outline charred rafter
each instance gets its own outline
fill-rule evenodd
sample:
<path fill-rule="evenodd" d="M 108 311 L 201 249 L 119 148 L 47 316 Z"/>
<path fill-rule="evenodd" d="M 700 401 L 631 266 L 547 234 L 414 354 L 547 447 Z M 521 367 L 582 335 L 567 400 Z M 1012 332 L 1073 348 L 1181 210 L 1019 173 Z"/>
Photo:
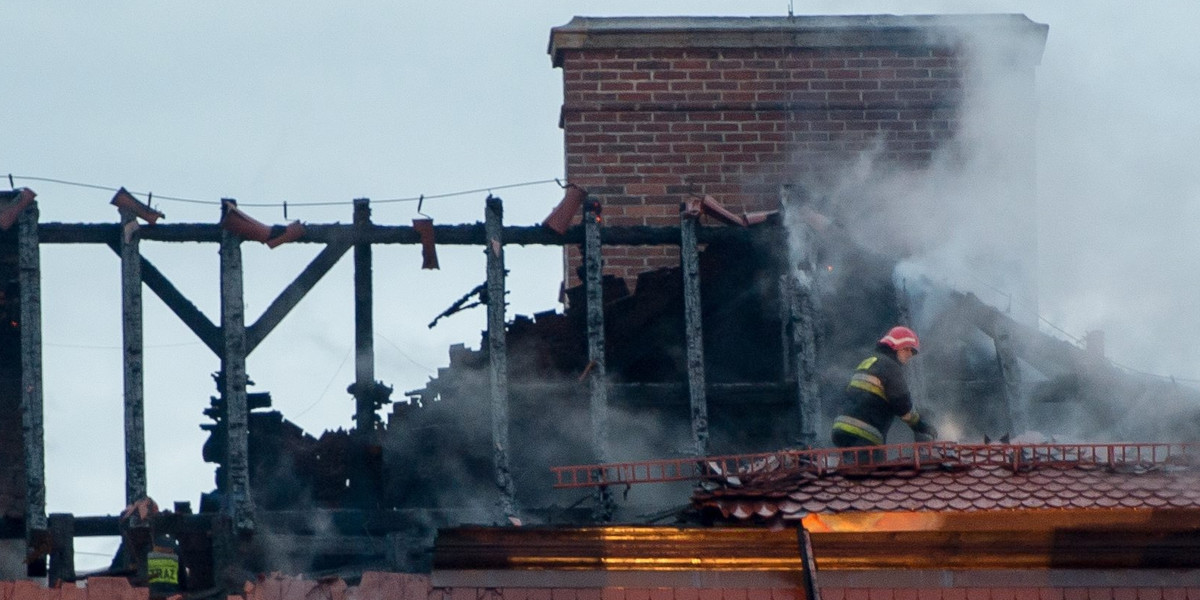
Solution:
<path fill-rule="evenodd" d="M 351 244 L 360 243 L 383 244 L 420 244 L 420 233 L 413 226 L 371 225 L 363 227 L 347 224 L 305 224 L 305 236 L 293 243 Z M 38 225 L 39 241 L 44 244 L 117 244 L 122 236 L 121 226 L 116 224 L 43 223 Z M 605 225 L 601 234 L 605 245 L 678 245 L 681 240 L 679 227 L 617 226 Z M 221 229 L 218 224 L 158 224 L 140 228 L 138 237 L 144 241 L 181 242 L 219 242 Z M 505 226 L 502 231 L 505 245 L 576 245 L 584 242 L 583 226 L 574 226 L 562 235 L 541 226 Z M 487 238 L 484 223 L 433 226 L 438 245 L 485 245 Z M 723 241 L 746 240 L 753 234 L 749 229 L 722 227 L 697 227 L 697 241 L 701 244 Z"/>

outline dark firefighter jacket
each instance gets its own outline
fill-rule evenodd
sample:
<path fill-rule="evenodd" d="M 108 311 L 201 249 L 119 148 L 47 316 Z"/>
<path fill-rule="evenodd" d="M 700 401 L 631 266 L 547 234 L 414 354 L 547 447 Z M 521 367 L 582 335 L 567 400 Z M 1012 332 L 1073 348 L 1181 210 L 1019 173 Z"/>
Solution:
<path fill-rule="evenodd" d="M 915 430 L 922 429 L 921 419 L 914 406 L 899 363 L 894 352 L 887 348 L 880 348 L 857 366 L 845 391 L 841 413 L 833 424 L 833 440 L 836 446 L 882 445 L 886 440 L 886 434 L 894 418 L 898 417 Z"/>
<path fill-rule="evenodd" d="M 173 537 L 164 534 L 154 535 L 152 544 L 146 555 L 147 568 L 146 569 L 147 579 L 145 583 L 149 589 L 149 595 L 151 599 L 165 598 L 180 593 L 186 582 L 186 572 L 181 568 L 178 553 L 178 544 Z M 127 543 L 123 540 L 118 549 L 109 570 L 111 573 L 137 571 L 137 557 L 131 555 Z"/>

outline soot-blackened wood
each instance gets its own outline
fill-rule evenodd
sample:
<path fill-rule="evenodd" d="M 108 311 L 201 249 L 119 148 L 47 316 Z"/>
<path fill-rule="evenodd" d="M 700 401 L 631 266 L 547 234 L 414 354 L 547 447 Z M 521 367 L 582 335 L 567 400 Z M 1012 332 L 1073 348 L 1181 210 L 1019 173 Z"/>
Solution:
<path fill-rule="evenodd" d="M 291 243 L 322 243 L 420 244 L 420 234 L 411 226 L 372 225 L 361 230 L 352 224 L 305 224 L 305 236 Z M 46 223 L 39 226 L 41 243 L 66 244 L 106 244 L 116 246 L 122 235 L 121 226 L 114 224 L 90 224 Z M 181 242 L 220 242 L 222 229 L 216 224 L 185 224 L 158 224 L 140 229 L 142 241 Z M 562 235 L 540 226 L 510 226 L 503 229 L 507 245 L 545 245 L 554 246 L 583 244 L 586 227 L 577 224 Z M 605 228 L 605 244 L 634 246 L 653 245 L 674 245 L 679 243 L 679 230 L 675 227 L 614 226 Z M 479 246 L 487 242 L 484 223 L 457 225 L 435 225 L 434 230 L 438 245 L 464 245 Z M 751 234 L 746 228 L 722 227 L 699 227 L 698 239 L 701 244 L 728 240 L 746 240 Z"/>
<path fill-rule="evenodd" d="M 26 497 L 25 521 L 27 541 L 33 551 L 38 540 L 47 536 L 47 519 L 45 511 L 45 483 L 41 314 L 40 291 L 40 253 L 38 233 L 39 208 L 35 200 L 18 218 L 18 282 L 20 290 L 19 328 L 22 358 L 20 409 L 24 445 Z"/>
<path fill-rule="evenodd" d="M 688 389 L 694 452 L 696 456 L 706 456 L 708 452 L 708 416 L 705 379 L 699 260 L 696 233 L 698 215 L 692 215 L 681 206 L 681 234 L 680 249 L 683 283 Z"/>
<path fill-rule="evenodd" d="M 590 198 L 584 201 L 583 210 L 584 239 L 583 260 L 585 273 L 586 321 L 588 349 L 588 379 L 593 451 L 599 463 L 610 463 L 608 448 L 608 412 L 607 381 L 605 361 L 605 327 L 602 270 L 601 209 L 599 202 Z M 599 521 L 610 521 L 615 510 L 615 504 L 608 489 L 600 486 L 597 491 L 595 518 Z"/>
<path fill-rule="evenodd" d="M 121 208 L 120 213 L 122 228 L 131 233 L 122 239 L 120 245 L 122 299 L 125 463 L 125 486 L 126 504 L 130 505 L 147 495 L 144 410 L 144 363 L 141 259 L 137 231 L 131 228 L 136 227 L 136 216 L 132 210 Z"/>
<path fill-rule="evenodd" d="M 328 244 L 281 293 L 253 324 L 247 328 L 247 354 L 251 353 L 321 279 L 341 258 L 351 246 L 348 242 L 337 242 Z"/>
<path fill-rule="evenodd" d="M 143 257 L 139 259 L 142 282 L 153 291 L 192 332 L 218 357 L 223 356 L 223 343 L 220 329 L 189 300 L 148 260 Z M 119 241 L 108 244 L 119 255 L 123 254 Z"/>
<path fill-rule="evenodd" d="M 493 451 L 495 480 L 500 496 L 499 503 L 501 511 L 506 518 L 513 519 L 517 517 L 514 485 L 511 473 L 509 455 L 509 411 L 506 331 L 506 279 L 503 231 L 503 205 L 500 198 L 489 196 L 485 203 L 485 225 L 487 232 L 487 242 L 485 246 L 487 277 L 487 326 L 489 361 L 489 391 L 491 410 Z"/>
<path fill-rule="evenodd" d="M 358 432 L 364 435 L 374 430 L 375 407 L 373 394 L 375 383 L 373 342 L 372 265 L 371 243 L 361 241 L 364 237 L 362 233 L 371 227 L 369 201 L 365 198 L 354 199 L 353 223 L 359 235 L 354 247 L 354 274 L 356 373 L 354 392 L 356 403 L 356 427 Z"/>
<path fill-rule="evenodd" d="M 51 542 L 51 550 L 49 563 L 48 582 L 49 587 L 54 588 L 59 582 L 75 580 L 76 576 L 74 558 L 74 516 L 68 513 L 56 513 L 49 515 L 48 519 Z"/>
<path fill-rule="evenodd" d="M 222 405 L 224 412 L 223 419 L 226 430 L 226 453 L 224 467 L 224 509 L 231 519 L 231 526 L 241 533 L 254 530 L 253 504 L 249 487 L 248 446 L 248 422 L 246 358 L 246 338 L 244 321 L 243 270 L 240 237 L 223 230 L 220 245 L 221 322 L 224 341 L 221 365 L 223 373 Z M 222 211 L 227 203 L 222 202 Z"/>
<path fill-rule="evenodd" d="M 811 237 L 803 232 L 788 232 L 784 230 L 791 259 L 785 265 L 785 272 L 780 276 L 782 303 L 787 309 L 784 327 L 789 334 L 785 339 L 789 349 L 788 353 L 796 383 L 799 424 L 799 443 L 806 447 L 816 446 L 817 440 L 817 427 L 820 416 L 820 399 L 817 378 L 816 318 L 817 306 L 812 274 L 815 268 L 815 253 L 811 243 Z M 789 211 L 798 208 L 797 203 L 792 201 L 793 191 L 792 186 L 785 185 L 780 188 L 780 209 L 785 218 Z"/>

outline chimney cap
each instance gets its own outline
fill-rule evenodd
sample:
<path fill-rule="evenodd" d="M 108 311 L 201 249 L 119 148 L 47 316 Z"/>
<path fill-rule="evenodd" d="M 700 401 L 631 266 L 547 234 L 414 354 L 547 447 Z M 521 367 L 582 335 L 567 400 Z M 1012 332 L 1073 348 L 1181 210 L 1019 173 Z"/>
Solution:
<path fill-rule="evenodd" d="M 552 28 L 548 51 L 555 67 L 561 67 L 564 51 L 591 49 L 706 48 L 768 48 L 791 47 L 822 48 L 948 46 L 973 32 L 1007 33 L 1031 65 L 1039 62 L 1048 31 L 1048 25 L 1037 23 L 1022 14 L 959 14 L 955 15 L 843 15 L 756 17 L 574 17 L 569 23 Z"/>

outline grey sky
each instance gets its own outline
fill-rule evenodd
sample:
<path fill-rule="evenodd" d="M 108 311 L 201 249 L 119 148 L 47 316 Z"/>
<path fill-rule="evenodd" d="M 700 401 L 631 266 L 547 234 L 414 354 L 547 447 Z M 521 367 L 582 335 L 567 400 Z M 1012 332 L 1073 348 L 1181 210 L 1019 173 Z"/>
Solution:
<path fill-rule="evenodd" d="M 343 3 L 217 2 L 7 3 L 0 11 L 6 27 L 0 70 L 9 86 L 0 113 L 0 173 L 49 177 L 206 201 L 212 204 L 155 201 L 171 223 L 217 221 L 221 196 L 247 203 L 289 203 L 288 218 L 312 222 L 351 221 L 351 198 L 391 199 L 550 179 L 563 173 L 562 138 L 557 123 L 562 77 L 545 52 L 550 28 L 578 15 L 786 15 L 787 0 L 766 2 L 587 2 Z M 1038 80 L 1040 314 L 1077 338 L 1093 328 L 1106 331 L 1110 356 L 1129 367 L 1200 380 L 1193 340 L 1199 328 L 1200 258 L 1193 225 L 1200 217 L 1200 112 L 1200 50 L 1194 37 L 1200 4 L 1187 0 L 1142 3 L 1099 1 L 795 2 L 796 14 L 1019 12 L 1051 27 Z M 48 509 L 83 514 L 112 513 L 123 504 L 119 262 L 106 247 L 44 246 L 43 303 Z M 310 432 L 350 426 L 354 403 L 343 390 L 353 379 L 353 316 L 350 259 L 346 258 L 248 359 L 254 391 L 272 391 L 276 408 Z M 375 250 L 377 376 L 402 396 L 446 363 L 448 344 L 478 345 L 483 312 L 462 313 L 426 330 L 432 317 L 484 278 L 484 258 L 478 249 L 441 247 L 442 271 L 421 271 L 417 248 Z M 146 383 L 150 493 L 161 501 L 191 500 L 213 487 L 211 466 L 200 462 L 202 409 L 207 405 L 218 360 L 147 290 L 145 297 Z M 214 320 L 218 317 L 216 246 L 146 244 L 142 252 Z M 317 251 L 311 244 L 277 248 L 246 244 L 247 318 L 254 319 Z M 560 258 L 553 249 L 511 248 L 510 315 L 556 308 Z M 109 192 L 18 179 L 38 192 L 43 222 L 115 222 Z M 508 224 L 534 224 L 561 196 L 553 184 L 502 190 Z M 438 223 L 481 221 L 484 193 L 424 203 Z M 415 203 L 373 204 L 375 222 L 406 225 L 416 214 Z M 245 208 L 262 222 L 285 223 L 282 208 Z M 299 203 L 341 201 L 342 207 L 303 208 Z"/>

